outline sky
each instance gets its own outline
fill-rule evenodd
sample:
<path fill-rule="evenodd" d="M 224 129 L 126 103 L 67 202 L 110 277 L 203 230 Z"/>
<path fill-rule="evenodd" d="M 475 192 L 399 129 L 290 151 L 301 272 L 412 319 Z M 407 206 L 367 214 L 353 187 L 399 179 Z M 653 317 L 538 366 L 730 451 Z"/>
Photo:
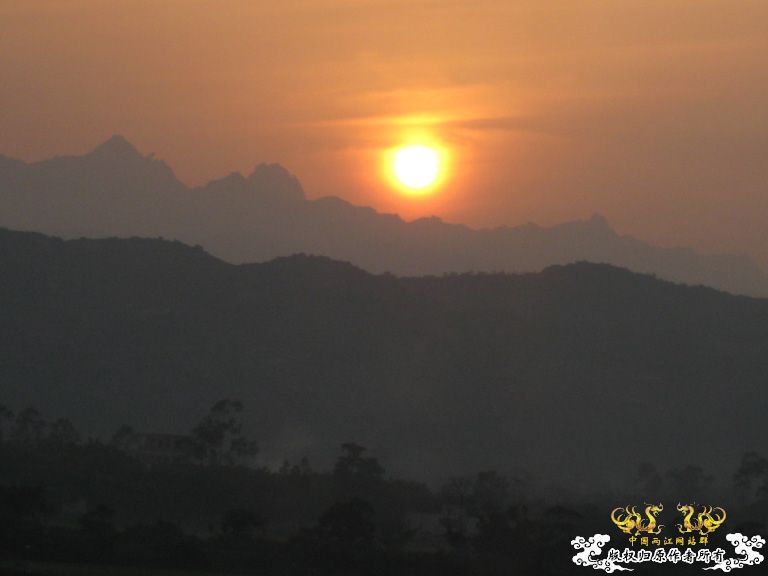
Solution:
<path fill-rule="evenodd" d="M 432 215 L 477 227 L 536 223 L 547 225 L 603 213 L 617 230 L 659 245 L 688 245 L 703 251 L 747 253 L 768 268 L 768 66 L 768 2 L 751 0 L 485 0 L 0 0 L 0 153 L 30 161 L 58 155 L 85 153 L 113 134 L 123 134 L 142 151 L 164 159 L 185 183 L 195 186 L 237 170 L 246 174 L 259 162 L 278 162 L 299 177 L 309 198 L 334 195 L 409 219 Z M 386 150 L 417 139 L 447 149 L 446 176 L 433 194 L 412 197 L 394 189 L 382 170 Z"/>

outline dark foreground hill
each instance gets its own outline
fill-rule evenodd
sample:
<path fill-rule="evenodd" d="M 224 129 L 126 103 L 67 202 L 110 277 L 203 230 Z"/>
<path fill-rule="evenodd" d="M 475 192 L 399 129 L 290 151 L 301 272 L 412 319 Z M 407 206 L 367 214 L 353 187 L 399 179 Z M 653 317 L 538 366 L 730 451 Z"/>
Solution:
<path fill-rule="evenodd" d="M 392 472 L 433 478 L 493 467 L 506 472 L 523 468 L 554 482 L 581 481 L 587 486 L 618 483 L 633 475 L 642 459 L 656 463 L 660 469 L 697 463 L 712 471 L 731 470 L 746 450 L 763 448 L 767 441 L 768 301 L 728 295 L 711 289 L 681 286 L 606 265 L 582 264 L 552 267 L 535 274 L 402 278 L 371 275 L 350 265 L 318 257 L 296 256 L 255 265 L 229 265 L 196 248 L 161 240 L 63 240 L 2 229 L 0 233 L 0 401 L 19 407 L 32 403 L 47 414 L 69 417 L 88 432 L 108 435 L 124 422 L 146 431 L 187 431 L 217 398 L 232 397 L 244 401 L 250 433 L 259 438 L 265 463 L 274 455 L 324 460 L 342 441 L 353 440 L 375 449 Z"/>

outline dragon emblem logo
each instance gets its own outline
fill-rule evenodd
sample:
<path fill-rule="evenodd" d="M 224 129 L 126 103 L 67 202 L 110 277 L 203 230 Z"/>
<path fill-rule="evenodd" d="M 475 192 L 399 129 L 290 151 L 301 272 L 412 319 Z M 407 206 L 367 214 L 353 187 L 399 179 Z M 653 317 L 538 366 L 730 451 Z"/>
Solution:
<path fill-rule="evenodd" d="M 702 506 L 700 511 L 697 515 L 695 505 L 683 505 L 678 503 L 677 508 L 683 515 L 683 520 L 681 524 L 677 524 L 678 531 L 682 534 L 697 532 L 702 535 L 706 535 L 715 531 L 726 519 L 726 511 L 720 507 Z"/>
<path fill-rule="evenodd" d="M 709 537 L 727 521 L 725 508 L 696 504 L 677 503 L 676 510 L 683 516 L 668 535 L 660 536 L 665 526 L 659 523 L 659 516 L 664 510 L 663 504 L 647 504 L 643 507 L 630 505 L 613 509 L 610 514 L 611 519 L 618 529 L 629 536 L 626 543 L 619 543 L 619 547 L 607 547 L 612 536 L 598 533 L 586 538 L 579 535 L 570 542 L 577 553 L 571 558 L 574 564 L 610 573 L 618 571 L 634 571 L 630 566 L 642 564 L 681 566 L 697 566 L 706 571 L 720 571 L 728 573 L 735 569 L 762 564 L 765 558 L 760 552 L 767 541 L 759 535 L 750 536 L 739 533 L 727 533 L 724 539 L 733 546 L 735 555 L 728 557 L 725 547 L 718 545 L 719 538 Z"/>
<path fill-rule="evenodd" d="M 660 534 L 664 526 L 657 524 L 657 515 L 663 511 L 663 504 L 646 504 L 644 512 L 645 517 L 637 511 L 636 506 L 619 507 L 614 509 L 611 513 L 611 518 L 615 525 L 624 533 L 638 535 L 642 533 L 653 534 L 653 535 Z"/>

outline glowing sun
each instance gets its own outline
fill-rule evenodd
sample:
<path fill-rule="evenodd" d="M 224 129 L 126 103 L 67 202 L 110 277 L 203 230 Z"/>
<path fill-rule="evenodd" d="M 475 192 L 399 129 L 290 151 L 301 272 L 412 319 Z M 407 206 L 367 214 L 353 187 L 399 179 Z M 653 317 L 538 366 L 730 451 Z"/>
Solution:
<path fill-rule="evenodd" d="M 397 182 L 406 188 L 415 191 L 423 191 L 437 182 L 441 169 L 441 158 L 437 149 L 423 145 L 409 145 L 396 149 L 393 155 L 391 167 Z"/>

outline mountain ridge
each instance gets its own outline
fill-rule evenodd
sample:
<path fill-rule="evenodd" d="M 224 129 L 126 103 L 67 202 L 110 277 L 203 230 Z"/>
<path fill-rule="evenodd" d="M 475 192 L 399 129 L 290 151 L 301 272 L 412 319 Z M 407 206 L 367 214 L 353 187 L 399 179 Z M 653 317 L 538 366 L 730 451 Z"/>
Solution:
<path fill-rule="evenodd" d="M 210 253 L 233 263 L 262 261 L 299 252 L 319 254 L 351 262 L 370 272 L 415 275 L 476 271 L 539 271 L 549 265 L 581 261 L 605 262 L 678 282 L 708 285 L 739 294 L 768 296 L 768 275 L 744 255 L 702 255 L 689 248 L 661 248 L 615 232 L 602 214 L 545 228 L 535 224 L 479 229 L 447 222 L 433 216 L 406 221 L 396 214 L 381 213 L 372 208 L 355 205 L 335 196 L 308 199 L 298 179 L 278 164 L 258 164 L 248 176 L 235 172 L 201 186 L 189 187 L 178 180 L 170 167 L 152 155 L 144 156 L 123 136 L 114 136 L 84 156 L 64 156 L 32 163 L 10 160 L 0 161 L 0 226 L 70 237 L 161 236 L 204 246 Z"/>
<path fill-rule="evenodd" d="M 604 264 L 586 263 L 552 266 L 541 272 L 518 274 L 487 273 L 405 278 L 372 274 L 352 265 L 317 256 L 296 255 L 256 264 L 229 264 L 196 247 L 161 239 L 55 239 L 39 234 L 0 229 L 0 402 L 30 406 L 80 422 L 85 432 L 108 437 L 123 422 L 142 430 L 188 430 L 217 398 L 233 397 L 248 405 L 247 425 L 262 446 L 263 464 L 309 456 L 313 462 L 328 462 L 341 442 L 353 440 L 375 449 L 393 471 L 418 477 L 452 476 L 480 469 L 522 467 L 536 473 L 595 482 L 618 476 L 632 462 L 652 460 L 660 467 L 711 461 L 734 466 L 744 451 L 765 445 L 763 379 L 768 367 L 768 300 L 731 295 L 710 288 L 684 286 Z M 566 472 L 557 467 L 566 458 L 571 464 Z"/>

